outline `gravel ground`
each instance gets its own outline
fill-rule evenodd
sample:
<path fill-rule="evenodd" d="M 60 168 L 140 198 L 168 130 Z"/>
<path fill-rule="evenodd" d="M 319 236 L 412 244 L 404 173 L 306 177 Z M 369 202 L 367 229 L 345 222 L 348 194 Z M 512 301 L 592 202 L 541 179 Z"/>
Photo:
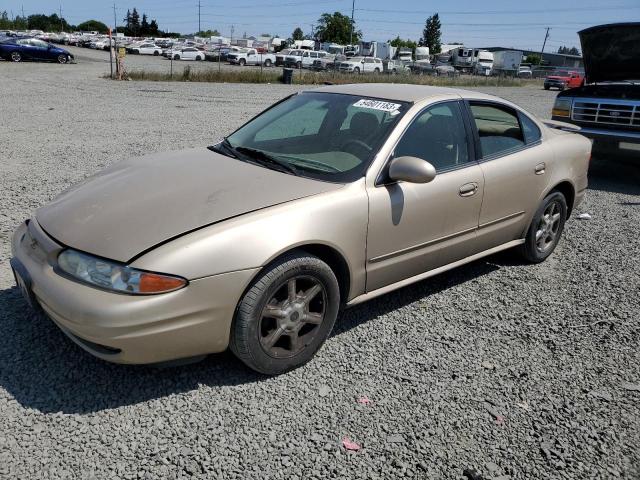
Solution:
<path fill-rule="evenodd" d="M 164 369 L 111 365 L 90 357 L 73 344 L 50 322 L 30 315 L 12 280 L 9 267 L 9 234 L 20 221 L 69 185 L 120 159 L 151 152 L 209 144 L 296 87 L 265 85 L 111 82 L 100 78 L 108 69 L 99 53 L 80 51 L 77 65 L 0 64 L 0 330 L 0 476 L 4 478 L 333 478 L 463 478 L 464 469 L 473 469 L 485 479 L 598 478 L 640 478 L 640 368 L 639 364 L 640 168 L 609 154 L 593 161 L 588 197 L 578 211 L 591 213 L 592 221 L 569 220 L 559 248 L 544 265 L 522 265 L 509 253 L 494 256 L 346 311 L 324 348 L 309 366 L 276 378 L 264 378 L 249 371 L 229 354 L 214 355 L 195 365 Z M 548 115 L 555 94 L 531 88 L 485 89 L 516 102 L 542 116 Z M 363 446 L 359 452 L 347 452 L 340 443 L 345 436 Z M 371 403 L 357 403 L 362 395 Z"/>

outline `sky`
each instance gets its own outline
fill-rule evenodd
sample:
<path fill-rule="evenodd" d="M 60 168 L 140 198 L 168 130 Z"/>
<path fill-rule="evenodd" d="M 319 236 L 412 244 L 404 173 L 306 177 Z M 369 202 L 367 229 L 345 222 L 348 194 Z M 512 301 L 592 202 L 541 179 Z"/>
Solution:
<path fill-rule="evenodd" d="M 556 51 L 561 46 L 580 46 L 577 31 L 592 25 L 624 21 L 640 21 L 640 0 L 584 0 L 580 2 L 562 2 L 555 0 L 520 2 L 512 0 L 458 0 L 454 2 L 420 2 L 408 0 L 355 0 L 355 23 L 364 35 L 364 40 L 389 40 L 399 35 L 404 39 L 419 40 L 425 19 L 434 12 L 440 13 L 443 43 L 461 42 L 470 47 L 484 47 L 499 46 L 540 51 L 544 40 L 546 27 L 550 27 L 545 51 Z M 202 30 L 215 29 L 229 37 L 233 28 L 233 37 L 266 33 L 287 38 L 298 25 L 308 35 L 322 13 L 338 11 L 351 16 L 352 0 L 200 0 L 200 18 Z M 76 0 L 26 0 L 20 1 L 0 0 L 0 11 L 5 10 L 13 14 L 53 13 L 62 9 L 62 14 L 72 25 L 90 19 L 97 19 L 113 27 L 114 19 L 114 1 Z M 115 0 L 117 22 L 121 23 L 127 9 L 136 7 L 140 14 L 146 13 L 150 19 L 156 19 L 162 30 L 190 33 L 198 31 L 198 0 Z"/>

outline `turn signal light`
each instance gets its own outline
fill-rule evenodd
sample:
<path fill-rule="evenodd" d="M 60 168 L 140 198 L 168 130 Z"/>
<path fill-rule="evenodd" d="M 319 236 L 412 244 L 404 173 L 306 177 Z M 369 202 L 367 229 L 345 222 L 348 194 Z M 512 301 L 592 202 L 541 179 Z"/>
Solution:
<path fill-rule="evenodd" d="M 146 272 L 141 274 L 140 278 L 139 289 L 139 293 L 160 293 L 175 290 L 184 287 L 186 284 L 186 280 L 180 278 L 170 277 Z"/>

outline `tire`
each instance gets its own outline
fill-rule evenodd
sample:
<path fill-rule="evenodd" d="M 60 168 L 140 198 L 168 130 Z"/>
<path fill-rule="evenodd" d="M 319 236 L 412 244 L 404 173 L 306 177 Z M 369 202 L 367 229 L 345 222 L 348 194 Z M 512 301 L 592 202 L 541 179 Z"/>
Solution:
<path fill-rule="evenodd" d="M 360 69 L 359 67 L 355 67 L 353 71 L 356 74 L 360 74 Z"/>
<path fill-rule="evenodd" d="M 57 59 L 58 63 L 63 64 L 67 63 L 68 61 L 68 56 L 63 54 L 62 54 L 57 57 Z"/>
<path fill-rule="evenodd" d="M 266 67 L 271 67 L 272 65 L 272 61 L 270 59 L 266 59 L 268 60 L 265 60 L 264 65 Z"/>
<path fill-rule="evenodd" d="M 201 61 L 202 59 L 202 57 L 198 55 L 195 57 L 196 62 L 197 61 Z"/>
<path fill-rule="evenodd" d="M 11 61 L 16 62 L 21 62 L 22 60 L 22 55 L 19 53 L 21 52 L 13 51 L 15 52 L 11 52 L 10 57 Z"/>
<path fill-rule="evenodd" d="M 137 49 L 133 49 L 135 50 L 132 50 L 132 54 L 140 54 L 140 50 Z"/>
<path fill-rule="evenodd" d="M 339 311 L 340 299 L 339 285 L 334 273 L 328 265 L 317 257 L 303 252 L 291 252 L 270 264 L 251 285 L 239 303 L 231 330 L 230 347 L 234 354 L 251 369 L 267 375 L 278 375 L 304 365 L 315 355 L 330 334 Z M 309 300 L 305 301 L 305 293 L 309 295 Z M 312 322 L 304 321 L 313 318 Z"/>
<path fill-rule="evenodd" d="M 375 68 L 374 70 L 374 74 L 379 74 L 380 72 L 379 68 Z"/>
<path fill-rule="evenodd" d="M 550 90 L 550 86 L 548 85 L 544 85 L 544 89 L 546 90 Z"/>
<path fill-rule="evenodd" d="M 156 49 L 153 53 L 154 56 L 159 56 L 159 53 Z"/>
<path fill-rule="evenodd" d="M 297 69 L 301 69 L 302 67 L 302 62 L 298 61 L 297 63 L 296 61 L 296 67 Z"/>
<path fill-rule="evenodd" d="M 520 252 L 524 259 L 532 263 L 539 263 L 545 260 L 555 249 L 561 237 L 567 217 L 568 210 L 565 196 L 560 191 L 552 191 L 545 198 L 536 212 L 529 227 L 525 238 L 525 242 L 520 248 Z M 557 220 L 554 219 L 557 213 Z"/>
<path fill-rule="evenodd" d="M 177 55 L 174 55 L 173 59 L 176 60 L 180 60 L 180 56 L 176 54 Z"/>

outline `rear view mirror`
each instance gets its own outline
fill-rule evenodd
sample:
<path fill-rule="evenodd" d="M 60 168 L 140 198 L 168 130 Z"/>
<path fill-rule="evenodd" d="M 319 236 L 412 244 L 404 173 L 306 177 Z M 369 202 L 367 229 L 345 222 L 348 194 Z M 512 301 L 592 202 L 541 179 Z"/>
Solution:
<path fill-rule="evenodd" d="M 436 176 L 436 170 L 434 166 L 425 160 L 416 157 L 406 156 L 401 156 L 393 159 L 390 164 L 389 171 L 389 176 L 391 180 L 398 181 L 404 181 L 412 183 L 430 183 Z"/>

